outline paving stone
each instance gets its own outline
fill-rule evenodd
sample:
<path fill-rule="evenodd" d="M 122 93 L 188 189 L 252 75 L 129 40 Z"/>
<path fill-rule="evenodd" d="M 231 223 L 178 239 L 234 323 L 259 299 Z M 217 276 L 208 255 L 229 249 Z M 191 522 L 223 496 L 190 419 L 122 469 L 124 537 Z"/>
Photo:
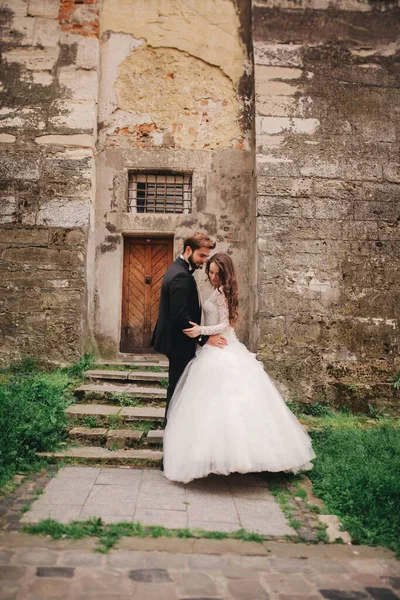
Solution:
<path fill-rule="evenodd" d="M 133 519 L 140 522 L 145 525 L 160 525 L 170 529 L 181 528 L 187 528 L 187 515 L 185 511 L 169 510 L 154 509 L 136 508 Z"/>
<path fill-rule="evenodd" d="M 119 600 L 124 600 L 132 597 L 132 588 L 131 583 L 126 573 L 122 573 L 116 570 L 110 571 L 109 569 L 95 570 L 94 568 L 82 570 L 82 573 L 74 578 L 74 593 L 73 598 L 81 599 L 82 594 L 90 594 L 90 600 L 93 598 L 98 599 L 109 600 L 110 596 Z"/>
<path fill-rule="evenodd" d="M 228 584 L 228 589 L 232 596 L 236 600 L 267 600 L 271 597 L 269 595 L 259 582 L 253 579 L 244 579 L 242 580 L 230 581 Z"/>
<path fill-rule="evenodd" d="M 13 552 L 4 550 L 0 550 L 0 565 L 5 565 L 9 563 L 14 554 Z"/>
<path fill-rule="evenodd" d="M 142 478 L 143 471 L 139 469 L 129 469 L 107 468 L 103 468 L 98 476 L 96 480 L 96 485 L 129 485 L 131 486 L 136 485 L 140 485 Z"/>
<path fill-rule="evenodd" d="M 152 493 L 139 491 L 137 499 L 137 509 L 151 508 L 163 510 L 178 510 L 186 512 L 187 506 L 185 503 L 185 494 L 183 489 L 181 493 L 170 493 L 166 494 L 164 490 L 159 490 L 155 489 Z"/>
<path fill-rule="evenodd" d="M 356 559 L 351 562 L 352 568 L 360 572 L 378 575 L 388 575 L 388 561 L 377 560 L 371 559 Z"/>
<path fill-rule="evenodd" d="M 268 591 L 272 594 L 284 593 L 293 594 L 309 594 L 316 593 L 316 586 L 312 583 L 308 581 L 299 573 L 293 574 L 285 573 L 281 574 L 269 573 L 260 573 L 260 580 Z"/>
<path fill-rule="evenodd" d="M 56 505 L 75 506 L 82 506 L 88 498 L 90 491 L 89 487 L 80 490 L 72 489 L 75 486 L 71 485 L 68 491 L 64 489 L 58 490 L 54 487 L 49 490 L 45 489 L 44 493 L 32 504 L 32 509 L 35 510 L 47 505 L 58 506 Z"/>
<path fill-rule="evenodd" d="M 215 584 L 211 578 L 211 577 L 204 573 L 192 572 L 185 572 L 178 575 L 177 579 L 178 583 L 178 587 L 182 590 L 183 594 L 199 597 L 213 595 L 217 595 L 217 590 Z"/>
<path fill-rule="evenodd" d="M 400 577 L 390 576 L 388 577 L 383 577 L 382 580 L 388 583 L 396 590 L 400 590 Z"/>
<path fill-rule="evenodd" d="M 188 565 L 189 569 L 197 569 L 206 571 L 213 570 L 222 570 L 227 568 L 228 562 L 226 558 L 216 555 L 191 555 L 188 560 Z"/>
<path fill-rule="evenodd" d="M 319 593 L 328 600 L 357 600 L 369 597 L 365 592 L 359 591 L 344 591 L 336 589 L 319 589 Z"/>
<path fill-rule="evenodd" d="M 153 583 L 161 583 L 172 582 L 167 570 L 165 569 L 158 568 L 154 569 L 138 569 L 129 571 L 129 576 L 132 580 L 140 582 Z"/>
<path fill-rule="evenodd" d="M 268 561 L 272 571 L 283 573 L 297 573 L 310 571 L 311 565 L 309 559 L 289 558 L 275 558 Z M 339 567 L 342 565 L 338 565 Z"/>
<path fill-rule="evenodd" d="M 146 564 L 147 568 L 177 569 L 182 570 L 186 568 L 188 559 L 187 555 L 179 553 L 159 552 L 150 552 L 146 554 Z"/>
<path fill-rule="evenodd" d="M 15 555 L 15 563 L 22 565 L 35 565 L 52 566 L 56 564 L 57 560 L 57 554 L 53 552 L 41 549 L 33 549 L 20 552 Z"/>
<path fill-rule="evenodd" d="M 131 585 L 134 586 L 134 600 L 178 600 L 182 600 L 178 596 L 175 586 L 174 586 L 169 583 L 142 583 L 131 581 Z M 132 600 L 132 596 L 128 596 L 117 600 Z M 107 597 L 103 600 L 109 600 Z M 197 600 L 192 598 L 191 600 Z"/>
<path fill-rule="evenodd" d="M 68 552 L 64 553 L 61 557 L 61 565 L 65 566 L 85 568 L 86 567 L 102 567 L 105 559 L 102 555 L 98 554 L 83 552 L 76 551 L 74 552 Z"/>
<path fill-rule="evenodd" d="M 225 533 L 231 533 L 241 528 L 241 524 L 239 522 L 231 523 L 226 522 L 202 521 L 188 518 L 188 527 L 191 529 L 198 529 L 206 531 L 219 531 Z"/>
<path fill-rule="evenodd" d="M 360 573 L 351 575 L 351 580 L 352 580 L 363 586 L 381 587 L 385 587 L 386 585 L 378 576 L 370 574 L 364 573 Z"/>
<path fill-rule="evenodd" d="M 76 506 L 72 506 L 59 505 L 55 506 L 52 506 L 50 510 L 50 518 L 63 523 L 68 523 L 73 520 L 77 519 L 79 517 L 82 505 Z"/>
<path fill-rule="evenodd" d="M 237 529 L 240 529 L 240 521 L 234 501 L 231 497 L 222 498 L 215 494 L 204 494 L 200 497 L 198 497 L 189 491 L 187 494 L 187 509 L 188 517 L 190 520 L 219 522 L 238 523 Z"/>
<path fill-rule="evenodd" d="M 22 579 L 26 573 L 26 568 L 21 566 L 4 565 L 0 565 L 0 582 L 7 581 L 14 581 Z"/>
<path fill-rule="evenodd" d="M 118 553 L 108 555 L 106 558 L 106 565 L 107 569 L 109 568 L 126 569 L 140 569 L 150 565 L 147 565 L 145 556 L 143 553 L 128 551 L 118 551 Z"/>
<path fill-rule="evenodd" d="M 70 590 L 71 583 L 68 581 L 57 579 L 36 579 L 29 587 L 29 591 L 33 594 L 33 598 L 40 598 L 40 600 L 47 600 L 60 599 L 65 598 L 68 594 Z"/>
<path fill-rule="evenodd" d="M 387 588 L 377 587 L 372 587 L 368 586 L 364 589 L 371 595 L 374 600 L 398 600 L 398 596 L 391 589 Z"/>
<path fill-rule="evenodd" d="M 0 600 L 16 600 L 17 598 L 18 590 L 18 586 L 12 583 L 4 582 L 1 583 L 0 592 Z"/>
<path fill-rule="evenodd" d="M 42 577 L 73 578 L 75 570 L 73 567 L 51 567 L 39 566 L 36 570 L 36 574 L 38 577 Z"/>
<path fill-rule="evenodd" d="M 321 600 L 321 596 L 319 594 L 314 596 L 312 595 L 307 594 L 307 597 L 303 594 L 279 594 L 277 597 L 280 600 Z"/>
<path fill-rule="evenodd" d="M 57 479 L 66 478 L 83 479 L 87 481 L 91 479 L 95 480 L 99 475 L 101 471 L 101 468 L 85 466 L 86 467 L 65 467 L 60 469 L 57 476 Z"/>

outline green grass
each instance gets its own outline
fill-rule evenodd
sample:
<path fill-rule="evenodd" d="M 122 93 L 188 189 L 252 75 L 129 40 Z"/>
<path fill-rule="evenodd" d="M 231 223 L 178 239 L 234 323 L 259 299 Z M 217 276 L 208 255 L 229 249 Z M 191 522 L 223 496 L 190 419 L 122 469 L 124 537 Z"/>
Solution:
<path fill-rule="evenodd" d="M 394 419 L 382 419 L 370 428 L 359 422 L 351 428 L 346 420 L 344 427 L 326 427 L 319 431 L 310 431 L 317 456 L 313 469 L 308 474 L 313 483 L 313 492 L 323 500 L 328 511 L 339 516 L 345 529 L 350 533 L 354 543 L 383 546 L 392 549 L 400 556 L 400 479 L 399 475 L 400 455 L 400 423 Z"/>
<path fill-rule="evenodd" d="M 98 537 L 99 544 L 95 551 L 105 553 L 115 546 L 122 537 L 151 537 L 155 538 L 164 537 L 219 539 L 218 540 L 231 538 L 244 541 L 250 541 L 264 543 L 263 537 L 255 533 L 242 529 L 230 534 L 217 531 L 211 531 L 183 529 L 171 530 L 161 526 L 143 526 L 140 522 L 104 524 L 101 518 L 94 517 L 86 521 L 73 521 L 68 524 L 63 524 L 51 519 L 45 519 L 36 524 L 28 524 L 23 527 L 21 531 L 34 535 L 48 535 L 55 539 L 82 539 L 86 537 Z"/>
<path fill-rule="evenodd" d="M 4 486 L 16 473 L 27 473 L 36 471 L 44 466 L 45 462 L 36 458 L 36 452 L 54 451 L 61 446 L 67 436 L 67 424 L 65 409 L 73 402 L 72 389 L 82 380 L 83 374 L 93 360 L 86 354 L 79 362 L 68 367 L 50 370 L 41 369 L 38 360 L 26 358 L 10 365 L 8 369 L 2 369 L 2 376 L 0 382 L 0 487 Z"/>

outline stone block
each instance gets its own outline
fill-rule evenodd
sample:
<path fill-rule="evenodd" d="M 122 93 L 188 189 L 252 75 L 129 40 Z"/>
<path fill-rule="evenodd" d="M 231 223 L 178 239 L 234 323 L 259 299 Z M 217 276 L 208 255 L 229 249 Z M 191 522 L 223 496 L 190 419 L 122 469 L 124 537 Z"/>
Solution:
<path fill-rule="evenodd" d="M 313 135 L 317 130 L 320 124 L 317 119 L 304 119 L 280 117 L 256 117 L 256 133 L 261 134 L 265 133 L 270 134 L 277 134 L 286 132 L 290 133 L 308 135 Z"/>
<path fill-rule="evenodd" d="M 28 14 L 32 16 L 38 17 L 42 17 L 48 19 L 57 19 L 59 12 L 60 4 L 60 0 L 29 0 L 28 10 Z"/>
<path fill-rule="evenodd" d="M 398 162 L 390 162 L 386 164 L 385 164 L 383 168 L 384 178 L 385 179 L 390 182 L 395 183 L 400 183 L 400 166 Z"/>
<path fill-rule="evenodd" d="M 24 16 L 15 16 L 8 25 L 3 28 L 2 35 L 2 43 L 18 44 L 20 46 L 31 46 L 33 42 L 34 30 L 34 19 Z"/>
<path fill-rule="evenodd" d="M 302 52 L 303 46 L 292 44 L 268 44 L 257 41 L 254 45 L 254 61 L 255 65 L 287 67 L 303 67 Z"/>
<path fill-rule="evenodd" d="M 49 47 L 45 48 L 33 47 L 31 48 L 17 48 L 4 52 L 3 57 L 8 63 L 17 63 L 29 70 L 36 71 L 44 70 L 48 71 L 52 70 L 59 56 L 59 47 Z"/>
<path fill-rule="evenodd" d="M 38 212 L 36 222 L 39 225 L 43 225 L 55 227 L 63 227 L 67 228 L 74 227 L 85 227 L 89 224 L 90 206 L 90 199 L 60 198 L 54 198 L 42 203 Z"/>
<path fill-rule="evenodd" d="M 14 179 L 21 180 L 38 180 L 40 173 L 39 169 L 40 159 L 38 153 L 20 151 L 17 155 L 11 152 L 5 153 L 0 153 L 0 178 L 4 180 Z"/>
<path fill-rule="evenodd" d="M 0 113 L 1 123 L 3 127 L 16 128 L 23 128 L 44 129 L 46 125 L 45 121 L 45 117 L 40 108 L 38 109 L 25 108 L 21 109 L 1 108 Z"/>
<path fill-rule="evenodd" d="M 201 597 L 211 597 L 217 595 L 217 589 L 215 584 L 211 577 L 207 573 L 188 572 L 184 572 L 179 575 L 178 584 L 181 591 L 182 597 L 190 596 Z"/>
<path fill-rule="evenodd" d="M 56 114 L 49 119 L 49 124 L 54 127 L 72 129 L 80 131 L 88 131 L 93 132 L 96 122 L 97 114 L 96 103 L 92 101 L 72 101 L 70 102 L 66 102 L 61 105 L 57 105 L 56 110 L 59 110 L 59 114 Z"/>
<path fill-rule="evenodd" d="M 0 224 L 10 224 L 15 222 L 16 214 L 17 207 L 16 198 L 11 196 L 5 197 L 4 196 L 0 198 Z M 1 237 L 2 241 L 4 241 L 2 235 Z"/>
<path fill-rule="evenodd" d="M 92 158 L 88 157 L 73 159 L 69 159 L 67 155 L 65 158 L 47 158 L 42 161 L 42 181 L 51 184 L 54 182 L 59 182 L 63 184 L 64 194 L 69 195 L 70 186 L 79 188 L 83 185 L 85 189 L 90 189 L 92 174 Z"/>
<path fill-rule="evenodd" d="M 131 570 L 129 573 L 129 577 L 134 581 L 148 583 L 167 583 L 172 581 L 166 569 L 156 568 L 151 569 L 141 569 Z"/>
<path fill-rule="evenodd" d="M 35 138 L 35 142 L 40 145 L 60 145 L 66 147 L 78 147 L 93 148 L 94 143 L 94 139 L 91 135 L 83 134 L 78 134 L 74 135 L 48 135 L 42 136 Z"/>
<path fill-rule="evenodd" d="M 99 65 L 99 43 L 97 38 L 85 37 L 79 41 L 78 46 L 76 62 L 77 66 L 83 69 L 97 69 Z"/>
<path fill-rule="evenodd" d="M 285 177 L 267 177 L 269 178 L 258 177 L 257 184 L 257 190 L 258 194 L 273 196 L 308 197 L 311 195 L 313 188 L 313 181 L 310 179 L 289 178 Z"/>
<path fill-rule="evenodd" d="M 301 96 L 300 98 L 288 96 L 268 96 L 257 102 L 256 109 L 257 116 L 291 117 L 302 118 L 311 116 L 312 108 L 312 99 L 309 97 Z"/>
<path fill-rule="evenodd" d="M 258 580 L 252 579 L 245 579 L 241 580 L 230 581 L 228 584 L 228 588 L 231 595 L 234 600 L 269 600 L 270 596 L 262 586 Z"/>
<path fill-rule="evenodd" d="M 30 74 L 32 75 L 32 80 L 35 85 L 50 86 L 53 82 L 54 77 L 52 73 L 45 71 L 34 71 Z"/>
<path fill-rule="evenodd" d="M 54 47 L 58 45 L 60 38 L 60 26 L 58 21 L 52 19 L 46 18 L 36 18 L 35 23 L 33 35 L 33 46 L 39 45 L 45 47 Z"/>
<path fill-rule="evenodd" d="M 59 77 L 59 81 L 60 85 L 65 87 L 72 101 L 78 101 L 83 100 L 94 101 L 97 99 L 98 91 L 98 76 L 96 72 L 82 69 L 77 69 L 73 67 L 65 67 L 60 70 Z"/>
<path fill-rule="evenodd" d="M 160 525 L 170 529 L 183 528 L 187 528 L 187 516 L 186 511 L 170 510 L 147 508 L 137 508 L 133 517 L 134 521 L 138 521 L 145 525 Z"/>
<path fill-rule="evenodd" d="M 17 264 L 26 262 L 26 263 L 30 264 L 34 263 L 39 264 L 44 268 L 47 266 L 52 266 L 56 268 L 59 266 L 78 266 L 84 263 L 84 258 L 83 254 L 67 250 L 61 250 L 42 248 L 8 248 L 2 252 L 2 259 L 8 262 Z"/>
<path fill-rule="evenodd" d="M 350 182 L 338 180 L 314 179 L 312 185 L 313 195 L 323 198 L 342 199 L 362 199 L 364 194 L 363 186 L 368 185 L 376 185 L 374 184 L 364 184 L 360 182 Z"/>
<path fill-rule="evenodd" d="M 0 5 L 2 9 L 6 9 L 12 12 L 14 16 L 26 16 L 27 12 L 28 0 L 1 0 Z"/>
<path fill-rule="evenodd" d="M 354 203 L 354 216 L 356 220 L 371 220 L 378 221 L 382 220 L 396 222 L 400 220 L 400 200 L 396 202 L 386 202 L 362 201 Z"/>
<path fill-rule="evenodd" d="M 49 232 L 45 229 L 40 229 L 18 228 L 14 227 L 11 229 L 2 229 L 1 238 L 2 243 L 34 246 L 36 245 L 41 246 L 48 244 Z"/>
<path fill-rule="evenodd" d="M 4 133 L 0 133 L 0 144 L 3 143 L 14 143 L 16 140 L 16 136 L 10 134 Z"/>

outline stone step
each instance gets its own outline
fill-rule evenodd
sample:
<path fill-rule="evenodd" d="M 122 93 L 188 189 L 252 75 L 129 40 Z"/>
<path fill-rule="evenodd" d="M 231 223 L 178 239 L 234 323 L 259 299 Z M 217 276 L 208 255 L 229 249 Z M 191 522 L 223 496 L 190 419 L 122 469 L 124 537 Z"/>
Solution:
<path fill-rule="evenodd" d="M 97 360 L 95 365 L 101 365 L 109 367 L 116 366 L 114 367 L 125 366 L 129 367 L 130 365 L 142 367 L 159 367 L 164 369 L 168 369 L 169 363 L 168 359 L 163 356 L 159 358 L 155 355 L 131 355 L 131 358 L 122 358 L 118 360 Z"/>
<path fill-rule="evenodd" d="M 73 440 L 78 442 L 82 445 L 97 446 L 102 446 L 122 449 L 131 447 L 140 442 L 144 435 L 144 431 L 139 430 L 125 429 L 90 428 L 83 427 L 75 427 L 69 431 L 69 437 Z"/>
<path fill-rule="evenodd" d="M 84 373 L 85 378 L 93 380 L 107 380 L 132 381 L 159 382 L 168 378 L 168 372 L 163 372 L 141 371 L 137 370 L 130 371 L 130 370 L 123 371 L 119 370 L 108 370 L 92 369 L 94 370 L 89 370 Z"/>
<path fill-rule="evenodd" d="M 69 419 L 73 421 L 85 417 L 94 417 L 98 423 L 110 423 L 110 418 L 117 418 L 118 420 L 131 422 L 139 420 L 152 421 L 164 421 L 165 408 L 143 407 L 127 407 L 115 406 L 107 404 L 96 404 L 73 404 L 66 409 L 66 414 Z"/>
<path fill-rule="evenodd" d="M 81 459 L 87 462 L 114 464 L 127 464 L 145 461 L 147 463 L 154 463 L 155 466 L 162 460 L 162 452 L 148 449 L 128 449 L 112 450 L 96 446 L 82 446 L 78 447 L 72 447 L 56 452 L 45 452 L 37 453 L 38 456 L 60 460 L 67 459 Z"/>
<path fill-rule="evenodd" d="M 149 431 L 146 437 L 146 444 L 149 445 L 155 445 L 155 444 L 159 445 L 163 443 L 164 431 L 165 430 L 152 430 L 150 431 Z"/>
<path fill-rule="evenodd" d="M 167 393 L 166 389 L 159 387 L 148 387 L 132 385 L 102 384 L 90 383 L 92 384 L 84 384 L 75 389 L 74 394 L 77 398 L 81 400 L 89 398 L 111 400 L 124 396 L 128 398 L 159 400 L 165 400 Z"/>

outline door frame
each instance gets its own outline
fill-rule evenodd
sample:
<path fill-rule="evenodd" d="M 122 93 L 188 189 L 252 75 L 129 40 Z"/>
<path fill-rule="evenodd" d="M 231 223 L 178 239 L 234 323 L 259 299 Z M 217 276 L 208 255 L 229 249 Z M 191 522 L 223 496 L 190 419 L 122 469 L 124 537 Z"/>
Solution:
<path fill-rule="evenodd" d="M 141 350 L 135 350 L 131 352 L 121 349 L 123 332 L 123 323 L 125 314 L 124 301 L 124 290 L 125 284 L 124 275 L 126 267 L 127 248 L 131 244 L 138 243 L 143 244 L 143 242 L 148 241 L 148 243 L 153 242 L 168 243 L 168 266 L 174 261 L 174 233 L 163 233 L 162 232 L 145 234 L 141 233 L 135 233 L 123 234 L 123 243 L 121 267 L 121 297 L 120 312 L 119 335 L 119 352 L 125 354 L 134 354 L 143 352 L 146 353 L 152 350 L 148 348 Z"/>

